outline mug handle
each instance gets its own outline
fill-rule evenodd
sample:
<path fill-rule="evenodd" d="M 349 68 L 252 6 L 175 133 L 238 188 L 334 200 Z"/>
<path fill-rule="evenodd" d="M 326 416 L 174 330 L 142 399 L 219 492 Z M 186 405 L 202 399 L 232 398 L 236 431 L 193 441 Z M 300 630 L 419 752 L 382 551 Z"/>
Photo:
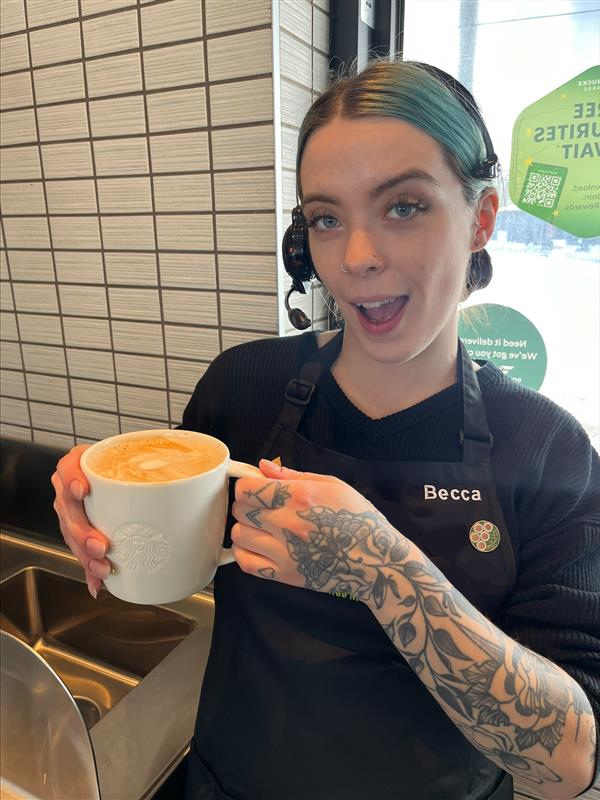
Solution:
<path fill-rule="evenodd" d="M 232 478 L 255 477 L 265 477 L 257 467 L 241 462 L 230 460 L 227 471 L 228 477 Z M 220 556 L 217 565 L 219 567 L 234 562 L 235 560 L 230 548 L 222 548 Z"/>

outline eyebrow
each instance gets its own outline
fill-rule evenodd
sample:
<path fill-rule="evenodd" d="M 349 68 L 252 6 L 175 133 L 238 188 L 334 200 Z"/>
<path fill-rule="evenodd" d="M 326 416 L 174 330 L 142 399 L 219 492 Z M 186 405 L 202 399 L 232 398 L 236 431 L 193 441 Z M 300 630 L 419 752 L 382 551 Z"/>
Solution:
<path fill-rule="evenodd" d="M 384 193 L 398 185 L 411 180 L 421 180 L 436 186 L 440 185 L 438 181 L 431 175 L 425 171 L 418 169 L 411 169 L 391 177 L 369 191 L 369 196 L 374 200 Z M 302 205 L 317 201 L 322 202 L 339 205 L 339 201 L 329 195 L 316 193 L 305 196 L 302 201 Z"/>

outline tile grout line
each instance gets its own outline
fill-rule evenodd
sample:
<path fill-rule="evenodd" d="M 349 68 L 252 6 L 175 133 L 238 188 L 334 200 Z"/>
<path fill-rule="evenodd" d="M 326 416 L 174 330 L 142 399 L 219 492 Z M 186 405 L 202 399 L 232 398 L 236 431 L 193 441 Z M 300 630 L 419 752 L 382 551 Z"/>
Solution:
<path fill-rule="evenodd" d="M 146 216 L 155 218 L 160 215 L 171 216 L 182 216 L 186 217 L 197 216 L 201 216 L 206 217 L 211 215 L 213 211 L 156 211 L 137 211 L 123 212 L 121 211 L 103 212 L 103 216 L 108 217 L 142 217 Z M 226 210 L 218 212 L 231 216 L 238 215 L 253 216 L 257 214 L 271 215 L 275 209 L 263 208 L 258 208 L 244 213 L 239 210 Z M 83 212 L 78 214 L 71 212 L 59 212 L 51 214 L 53 217 L 66 218 L 79 218 L 83 219 L 97 216 L 97 212 Z M 26 214 L 21 212 L 13 213 L 3 214 L 4 218 L 9 219 L 31 219 L 42 218 L 46 215 L 43 212 Z M 65 248 L 54 248 L 58 250 Z M 215 252 L 207 250 L 206 252 Z"/>
<path fill-rule="evenodd" d="M 181 83 L 141 90 L 137 89 L 124 92 L 111 93 L 100 95 L 89 96 L 90 102 L 97 103 L 136 97 L 143 93 L 149 96 L 155 96 L 171 92 L 186 91 L 193 89 L 208 88 L 208 81 L 194 81 L 189 83 Z M 272 78 L 272 72 L 258 72 L 246 75 L 212 81 L 209 85 L 217 87 L 236 85 Z M 35 108 L 49 109 L 64 106 L 70 106 L 80 104 L 86 100 L 84 96 L 48 101 L 37 104 Z M 20 106 L 10 106 L 1 109 L 3 114 L 10 114 L 34 109 L 32 103 Z M 306 86 L 286 75 L 285 79 L 291 86 L 306 90 Z M 119 55 L 141 55 L 149 48 L 138 48 Z M 60 66 L 76 66 L 81 64 L 81 59 L 74 59 Z M 35 68 L 31 67 L 26 70 L 21 70 L 22 73 L 34 72 Z M 192 43 L 203 43 L 203 39 L 195 39 Z M 104 57 L 96 60 L 107 60 L 111 57 Z M 94 61 L 91 58 L 85 61 Z"/>
<path fill-rule="evenodd" d="M 60 145 L 97 142 L 103 142 L 128 139 L 143 138 L 143 133 L 123 133 L 119 134 L 105 135 L 93 137 L 89 135 L 81 137 L 68 137 L 46 140 L 38 139 L 34 141 L 14 142 L 0 146 L 0 152 L 6 150 L 40 145 L 47 147 Z M 272 124 L 272 120 L 259 120 L 236 123 L 228 123 L 214 126 L 214 130 L 221 132 L 250 128 L 267 127 Z M 209 132 L 206 126 L 193 126 L 188 128 L 174 128 L 153 132 L 152 136 L 171 136 L 180 134 L 199 133 Z M 294 126 L 287 124 L 283 127 L 293 130 L 299 130 Z M 69 105 L 69 102 L 62 105 Z M 85 101 L 79 100 L 80 103 Z"/>
<path fill-rule="evenodd" d="M 21 361 L 21 369 L 13 370 L 22 374 L 25 393 L 25 405 L 29 422 L 29 427 L 30 441 L 33 441 L 33 427 L 29 395 L 26 376 L 25 363 L 19 323 L 18 318 L 16 300 L 14 292 L 14 287 L 11 272 L 8 249 L 5 249 L 5 253 L 8 277 L 13 309 L 18 348 Z M 4 229 L 4 224 L 3 217 L 0 213 L 0 230 L 2 234 L 3 241 L 6 242 L 6 233 Z M 15 424 L 13 423 L 5 423 L 2 420 L 2 424 Z M 2 341 L 13 341 L 4 339 Z M 2 394 L 3 397 L 10 396 Z"/>
<path fill-rule="evenodd" d="M 206 0 L 201 0 L 201 7 L 203 38 L 203 59 L 204 75 L 206 86 L 205 95 L 207 130 L 208 158 L 211 192 L 212 214 L 212 226 L 216 291 L 216 299 L 219 353 L 223 352 L 222 317 L 221 309 L 218 240 L 216 199 L 215 186 L 215 177 L 213 169 L 214 163 L 212 135 L 213 131 L 212 126 L 210 83 L 208 56 L 208 45 L 206 29 L 207 16 L 206 11 Z"/>
<path fill-rule="evenodd" d="M 268 173 L 272 171 L 272 166 L 261 166 L 252 167 L 243 167 L 233 170 L 225 168 L 213 169 L 214 174 L 246 174 L 254 172 Z M 161 177 L 177 177 L 191 175 L 209 175 L 209 170 L 186 170 L 184 171 L 167 171 L 155 172 L 152 174 Z M 116 173 L 114 174 L 102 174 L 101 178 L 107 180 L 124 180 L 148 177 L 148 173 Z M 46 183 L 87 181 L 91 180 L 91 176 L 61 176 L 63 177 L 46 178 Z M 14 178 L 1 181 L 2 185 L 14 185 L 25 183 L 37 182 L 37 178 Z M 139 135 L 131 138 L 144 138 Z"/>
<path fill-rule="evenodd" d="M 163 359 L 168 427 L 172 427 L 170 386 L 167 353 L 167 343 L 164 306 L 162 291 L 161 266 L 160 264 L 157 217 L 151 142 L 150 137 L 150 124 L 147 99 L 142 22 L 142 9 L 141 0 L 137 0 L 137 17 L 138 37 L 140 48 L 140 67 L 145 125 L 146 152 L 148 161 L 148 176 L 149 180 L 153 225 L 154 247 L 154 253 L 156 272 L 156 285 L 158 293 L 161 332 L 163 351 Z"/>
<path fill-rule="evenodd" d="M 42 188 L 46 212 L 46 222 L 48 239 L 51 255 L 51 259 L 58 312 L 62 341 L 61 347 L 64 360 L 65 375 L 70 406 L 70 414 L 73 442 L 75 442 L 75 422 L 72 393 L 69 376 L 69 370 L 61 301 L 58 285 L 58 277 L 54 247 L 54 242 L 52 228 L 50 222 L 50 217 L 47 193 L 45 182 L 45 171 L 42 157 L 41 144 L 37 144 Z M 39 143 L 40 137 L 39 120 L 36 105 L 36 89 L 32 74 L 31 36 L 28 25 L 28 10 L 25 2 L 23 6 L 26 29 L 26 35 L 30 72 L 35 128 Z M 32 421 L 32 440 L 35 441 L 35 429 L 33 425 L 33 416 L 31 412 L 31 401 L 27 400 L 30 408 L 30 417 Z M 27 385 L 27 370 L 24 358 L 23 359 L 23 369 L 25 382 Z M 9 244 L 5 237 L 5 245 Z M 8 245 L 6 250 L 8 261 Z"/>
<path fill-rule="evenodd" d="M 107 313 L 110 348 L 114 378 L 116 419 L 118 432 L 122 433 L 119 396 L 117 384 L 117 372 L 113 330 L 112 326 L 110 300 L 107 272 L 100 204 L 93 133 L 91 122 L 90 101 L 88 88 L 87 69 L 83 28 L 83 21 L 81 17 L 81 6 L 82 0 L 77 0 L 79 13 L 79 25 L 81 52 L 81 58 L 85 95 L 86 118 L 90 140 L 90 153 L 92 168 L 95 199 L 97 211 L 96 215 L 98 226 L 98 234 L 99 238 Z"/>

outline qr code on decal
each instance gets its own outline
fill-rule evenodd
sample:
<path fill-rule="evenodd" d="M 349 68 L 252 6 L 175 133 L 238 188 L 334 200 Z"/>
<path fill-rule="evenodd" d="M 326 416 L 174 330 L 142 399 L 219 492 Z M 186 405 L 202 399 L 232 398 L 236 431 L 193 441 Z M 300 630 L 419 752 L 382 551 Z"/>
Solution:
<path fill-rule="evenodd" d="M 532 163 L 528 170 L 519 201 L 520 207 L 529 206 L 532 213 L 541 212 L 552 212 L 556 208 L 567 173 L 566 168 L 546 164 Z"/>
<path fill-rule="evenodd" d="M 557 174 L 557 170 L 535 169 L 535 165 L 532 165 L 526 177 L 521 196 L 520 203 L 524 205 L 534 206 L 540 209 L 547 209 L 551 210 L 555 208 L 558 202 L 565 176 L 561 174 Z"/>

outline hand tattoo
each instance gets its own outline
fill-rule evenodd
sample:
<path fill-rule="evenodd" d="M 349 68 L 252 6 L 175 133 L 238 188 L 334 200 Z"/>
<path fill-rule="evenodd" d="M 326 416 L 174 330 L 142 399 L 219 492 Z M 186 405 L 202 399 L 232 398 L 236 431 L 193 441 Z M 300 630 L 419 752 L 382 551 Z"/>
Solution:
<path fill-rule="evenodd" d="M 285 506 L 286 500 L 291 499 L 292 495 L 289 491 L 288 486 L 284 486 L 279 482 L 270 482 L 254 492 L 248 491 L 245 492 L 246 496 L 255 498 L 264 508 L 273 509 Z"/>
<path fill-rule="evenodd" d="M 264 578 L 270 579 L 274 579 L 276 574 L 274 569 L 270 567 L 266 567 L 268 568 L 262 568 L 258 570 L 258 573 Z"/>
<path fill-rule="evenodd" d="M 261 504 L 261 508 L 255 508 L 246 514 L 246 518 L 249 520 L 253 527 L 262 528 L 262 523 L 260 519 L 261 513 L 266 509 L 276 509 L 284 506 L 286 501 L 292 497 L 287 486 L 283 486 L 280 482 L 270 482 L 255 492 L 245 491 L 246 496 L 256 499 Z"/>

